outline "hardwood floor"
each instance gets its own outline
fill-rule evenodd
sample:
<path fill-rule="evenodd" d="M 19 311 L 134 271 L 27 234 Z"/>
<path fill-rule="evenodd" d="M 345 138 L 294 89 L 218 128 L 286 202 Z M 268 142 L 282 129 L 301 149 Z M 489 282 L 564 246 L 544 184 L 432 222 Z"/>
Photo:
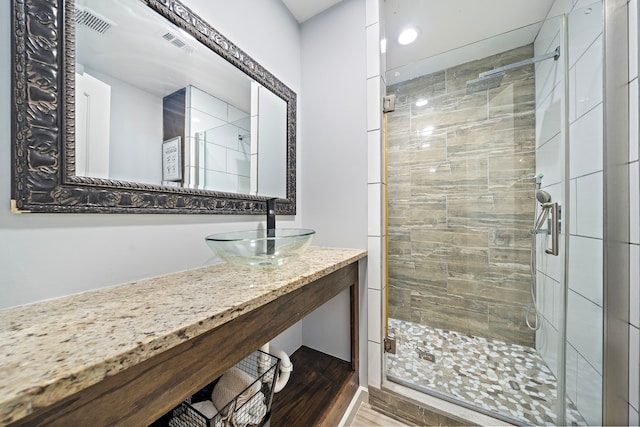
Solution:
<path fill-rule="evenodd" d="M 405 427 L 410 427 L 410 425 L 401 422 L 387 416 L 375 410 L 366 402 L 362 402 L 359 407 L 352 421 L 344 426 L 347 427 L 364 427 L 362 426 L 371 427 L 394 427 L 398 426 Z"/>
<path fill-rule="evenodd" d="M 331 357 L 304 346 L 291 355 L 291 360 L 295 367 L 294 373 L 286 387 L 282 391 L 274 396 L 271 426 L 297 426 L 338 425 L 323 419 L 324 409 L 327 405 L 331 406 L 340 390 L 352 373 L 350 363 Z M 401 422 L 385 415 L 372 408 L 368 401 L 368 393 L 363 390 L 357 396 L 350 413 L 344 421 L 344 427 L 410 427 L 414 425 Z"/>
<path fill-rule="evenodd" d="M 369 395 L 367 391 L 361 389 L 361 391 L 355 396 L 349 413 L 342 422 L 341 427 L 395 427 L 399 426 L 404 427 L 411 427 L 415 425 L 400 421 L 399 421 L 384 414 L 376 410 L 368 403 Z"/>
<path fill-rule="evenodd" d="M 346 409 L 357 390 L 357 382 L 353 381 L 354 375 L 350 363 L 330 356 L 307 347 L 302 346 L 290 356 L 294 371 L 286 387 L 279 393 L 273 396 L 271 426 L 302 426 L 337 425 L 343 413 Z M 350 388 L 353 382 L 353 392 L 345 394 L 345 387 Z M 331 408 L 338 410 L 337 414 L 332 413 Z"/>

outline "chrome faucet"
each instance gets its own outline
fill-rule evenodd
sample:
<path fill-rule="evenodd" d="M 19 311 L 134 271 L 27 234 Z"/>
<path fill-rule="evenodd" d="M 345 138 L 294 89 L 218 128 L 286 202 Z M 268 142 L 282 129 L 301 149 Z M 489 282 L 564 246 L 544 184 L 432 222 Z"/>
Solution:
<path fill-rule="evenodd" d="M 267 200 L 267 255 L 273 255 L 275 252 L 275 240 L 268 238 L 276 236 L 276 210 L 275 205 L 276 199 L 272 198 Z"/>

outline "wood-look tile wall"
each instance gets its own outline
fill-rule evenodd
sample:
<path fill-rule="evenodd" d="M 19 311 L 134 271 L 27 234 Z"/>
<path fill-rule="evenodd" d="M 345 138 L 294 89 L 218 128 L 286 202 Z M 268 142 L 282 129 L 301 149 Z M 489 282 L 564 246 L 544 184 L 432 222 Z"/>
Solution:
<path fill-rule="evenodd" d="M 466 82 L 484 71 L 533 57 L 533 45 L 512 50 L 388 87 L 387 94 L 396 94 L 396 110 L 388 115 L 389 317 L 417 322 L 436 327 L 530 346 L 534 345 L 535 334 L 525 325 L 525 310 L 530 301 L 530 229 L 534 220 L 535 122 L 534 65 L 507 72 L 500 87 L 471 94 L 466 93 Z M 414 103 L 421 98 L 429 99 L 427 105 L 418 108 Z"/>

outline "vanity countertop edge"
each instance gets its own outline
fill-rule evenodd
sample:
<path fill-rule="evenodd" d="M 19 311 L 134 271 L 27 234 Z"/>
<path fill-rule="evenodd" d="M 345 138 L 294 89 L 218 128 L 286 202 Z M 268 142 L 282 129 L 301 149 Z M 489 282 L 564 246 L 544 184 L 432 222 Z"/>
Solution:
<path fill-rule="evenodd" d="M 277 269 L 245 268 L 221 264 L 180 272 L 41 302 L 0 310 L 0 425 L 22 419 L 36 410 L 56 403 L 69 396 L 243 315 L 365 257 L 368 252 L 360 249 L 310 247 L 299 259 Z"/>

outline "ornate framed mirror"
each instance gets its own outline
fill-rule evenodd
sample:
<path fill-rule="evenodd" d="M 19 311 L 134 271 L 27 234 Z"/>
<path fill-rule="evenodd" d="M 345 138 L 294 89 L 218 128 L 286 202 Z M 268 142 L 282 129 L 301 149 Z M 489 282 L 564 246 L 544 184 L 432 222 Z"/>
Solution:
<path fill-rule="evenodd" d="M 263 67 L 178 0 L 13 0 L 12 91 L 12 209 L 17 212 L 265 214 L 267 199 L 277 198 L 277 214 L 296 214 L 296 94 Z M 140 52 L 128 52 L 129 45 L 139 45 Z M 160 54 L 152 47 L 164 43 Z M 98 10 L 107 3 L 108 12 Z"/>

